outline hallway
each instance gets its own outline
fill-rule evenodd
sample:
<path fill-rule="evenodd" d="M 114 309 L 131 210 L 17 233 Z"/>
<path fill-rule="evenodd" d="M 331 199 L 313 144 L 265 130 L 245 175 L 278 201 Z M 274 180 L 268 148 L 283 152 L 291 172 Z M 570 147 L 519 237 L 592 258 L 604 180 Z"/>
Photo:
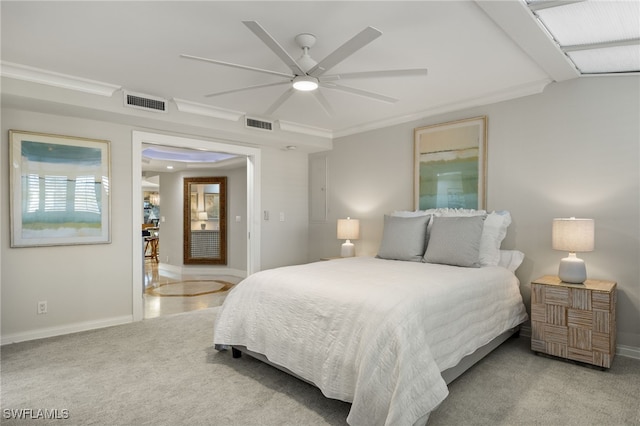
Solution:
<path fill-rule="evenodd" d="M 148 319 L 161 316 L 202 309 L 221 305 L 232 287 L 243 279 L 232 275 L 198 276 L 178 275 L 159 270 L 158 264 L 154 259 L 145 259 L 144 269 L 144 318 Z"/>

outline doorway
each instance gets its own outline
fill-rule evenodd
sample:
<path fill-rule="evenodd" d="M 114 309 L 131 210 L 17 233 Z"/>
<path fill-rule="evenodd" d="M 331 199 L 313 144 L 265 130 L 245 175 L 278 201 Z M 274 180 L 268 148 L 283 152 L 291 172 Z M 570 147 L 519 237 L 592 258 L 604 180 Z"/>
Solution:
<path fill-rule="evenodd" d="M 247 190 L 247 210 L 246 214 L 247 228 L 247 274 L 251 274 L 259 270 L 260 260 L 260 180 L 260 149 L 236 145 L 232 145 L 210 140 L 196 139 L 144 132 L 134 131 L 132 135 L 132 167 L 133 171 L 132 182 L 133 189 L 132 194 L 132 252 L 135 259 L 143 259 L 143 247 L 140 243 L 140 232 L 141 214 L 138 206 L 142 205 L 141 181 L 142 177 L 142 145 L 159 145 L 187 149 L 221 152 L 242 156 L 246 158 Z M 142 320 L 144 315 L 143 286 L 143 262 L 134 261 L 132 269 L 132 313 L 134 321 Z"/>

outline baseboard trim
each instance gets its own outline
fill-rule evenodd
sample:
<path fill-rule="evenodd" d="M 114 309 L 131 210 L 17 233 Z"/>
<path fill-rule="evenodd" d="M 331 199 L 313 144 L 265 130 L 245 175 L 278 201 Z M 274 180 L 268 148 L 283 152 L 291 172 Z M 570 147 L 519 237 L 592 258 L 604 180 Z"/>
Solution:
<path fill-rule="evenodd" d="M 124 316 L 116 317 L 99 320 L 77 323 L 61 326 L 44 328 L 35 330 L 4 335 L 0 339 L 0 345 L 4 345 L 14 343 L 51 337 L 79 332 L 119 325 L 133 322 L 133 315 L 126 315 Z"/>
<path fill-rule="evenodd" d="M 617 345 L 616 348 L 616 355 L 622 356 L 626 357 L 640 360 L 640 348 L 622 345 Z"/>

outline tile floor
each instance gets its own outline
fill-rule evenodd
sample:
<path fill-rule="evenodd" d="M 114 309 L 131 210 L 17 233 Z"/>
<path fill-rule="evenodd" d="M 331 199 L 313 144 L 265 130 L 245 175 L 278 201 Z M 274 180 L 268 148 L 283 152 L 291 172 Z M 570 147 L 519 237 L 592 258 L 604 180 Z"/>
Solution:
<path fill-rule="evenodd" d="M 144 298 L 144 319 L 154 318 L 159 316 L 184 312 L 206 308 L 221 305 L 229 291 L 193 296 L 180 297 L 174 296 L 168 297 L 156 296 L 145 291 Z M 205 280 L 222 280 L 230 283 L 237 284 L 242 278 L 228 275 L 204 276 L 196 277 L 172 274 L 159 270 L 158 263 L 151 259 L 145 260 L 145 269 L 144 284 L 145 288 L 175 284 L 194 279 Z"/>

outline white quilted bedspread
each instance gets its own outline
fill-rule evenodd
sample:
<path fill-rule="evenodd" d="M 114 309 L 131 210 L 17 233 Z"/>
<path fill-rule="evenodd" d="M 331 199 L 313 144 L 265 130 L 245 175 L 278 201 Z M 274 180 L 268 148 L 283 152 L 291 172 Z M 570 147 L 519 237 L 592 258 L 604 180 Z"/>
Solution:
<path fill-rule="evenodd" d="M 411 425 L 427 416 L 449 393 L 440 372 L 457 364 L 461 359 L 503 332 L 525 321 L 527 317 L 515 275 L 501 267 L 465 268 L 423 263 L 385 260 L 366 257 L 356 257 L 267 270 L 249 276 L 231 291 L 219 312 L 214 331 L 214 345 L 243 345 L 316 385 L 328 397 L 353 403 L 347 422 L 352 425 Z"/>

